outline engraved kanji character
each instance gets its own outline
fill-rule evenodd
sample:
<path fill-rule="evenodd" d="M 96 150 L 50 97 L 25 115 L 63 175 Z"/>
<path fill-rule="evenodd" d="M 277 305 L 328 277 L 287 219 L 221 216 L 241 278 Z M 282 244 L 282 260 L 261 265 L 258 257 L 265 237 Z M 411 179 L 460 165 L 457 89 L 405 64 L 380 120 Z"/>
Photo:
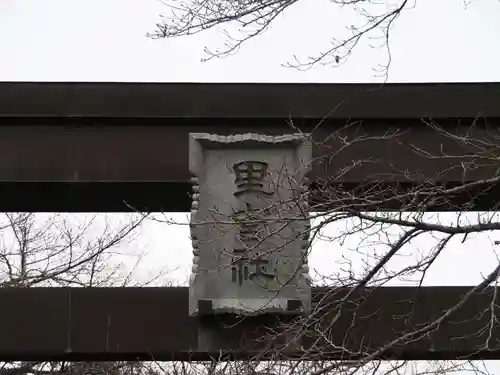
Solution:
<path fill-rule="evenodd" d="M 245 192 L 259 192 L 268 195 L 273 194 L 264 190 L 264 183 L 268 168 L 268 164 L 261 161 L 245 161 L 234 164 L 233 167 L 236 177 L 235 182 L 238 190 L 236 191 L 235 195 L 239 195 Z"/>

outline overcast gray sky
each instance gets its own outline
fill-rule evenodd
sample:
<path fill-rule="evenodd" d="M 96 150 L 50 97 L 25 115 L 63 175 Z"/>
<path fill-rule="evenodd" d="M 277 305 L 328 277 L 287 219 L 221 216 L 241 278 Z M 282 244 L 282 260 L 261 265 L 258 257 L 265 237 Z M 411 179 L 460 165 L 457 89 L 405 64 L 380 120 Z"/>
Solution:
<path fill-rule="evenodd" d="M 328 46 L 329 37 L 336 31 L 342 30 L 349 12 L 340 10 L 328 0 L 300 1 L 276 20 L 269 32 L 244 46 L 238 55 L 226 59 L 200 63 L 205 45 L 215 47 L 225 40 L 217 31 L 186 38 L 171 40 L 149 40 L 144 35 L 152 31 L 162 12 L 167 12 L 166 7 L 158 0 L 1 0 L 0 5 L 0 80 L 75 81 L 218 81 L 366 82 L 377 80 L 372 69 L 379 63 L 385 63 L 385 51 L 371 48 L 366 43 L 354 53 L 349 62 L 337 68 L 319 66 L 305 73 L 280 67 L 295 54 L 305 57 Z M 466 9 L 463 0 L 419 0 L 415 8 L 404 12 L 392 32 L 392 62 L 389 81 L 500 81 L 500 76 L 500 21 L 500 2 L 496 0 L 472 0 Z"/>

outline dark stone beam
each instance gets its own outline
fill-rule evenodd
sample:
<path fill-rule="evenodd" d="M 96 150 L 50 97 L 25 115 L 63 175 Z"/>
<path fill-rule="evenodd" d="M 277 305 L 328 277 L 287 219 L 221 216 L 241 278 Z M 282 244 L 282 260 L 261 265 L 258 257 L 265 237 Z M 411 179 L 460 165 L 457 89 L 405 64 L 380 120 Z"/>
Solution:
<path fill-rule="evenodd" d="M 30 289 L 2 288 L 0 292 L 0 333 L 0 361 L 29 360 L 162 360 L 209 360 L 212 355 L 219 359 L 220 352 L 198 351 L 198 319 L 188 316 L 188 288 L 36 288 Z M 390 341 L 431 321 L 456 303 L 470 289 L 466 287 L 435 287 L 419 288 L 390 287 L 374 290 L 364 290 L 361 294 L 363 300 L 360 305 L 357 294 L 331 332 L 329 339 L 335 344 L 353 350 L 373 351 Z M 385 352 L 382 358 L 405 359 L 433 359 L 446 360 L 466 357 L 470 359 L 500 359 L 500 328 L 496 324 L 491 331 L 487 329 L 490 318 L 488 310 L 494 290 L 490 289 L 475 296 L 459 311 L 426 337 L 406 345 L 401 345 Z M 346 354 L 324 345 L 320 353 L 314 351 L 308 354 L 310 359 L 347 359 Z M 264 323 L 269 324 L 270 318 L 257 317 L 245 324 L 246 328 L 238 333 L 242 335 Z M 242 358 L 256 353 L 241 347 L 235 348 L 231 358 Z M 328 290 L 314 289 L 313 297 L 316 301 Z M 221 326 L 221 336 L 234 340 L 226 329 Z M 302 351 L 286 353 L 292 357 L 301 357 Z M 310 346 L 312 338 L 302 340 L 305 348 Z M 489 334 L 490 348 L 483 348 Z M 334 300 L 342 294 L 341 290 L 333 295 Z M 356 317 L 352 326 L 352 315 L 355 311 Z M 323 323 L 332 321 L 328 316 Z"/>
<path fill-rule="evenodd" d="M 144 212 L 188 212 L 191 204 L 191 185 L 186 182 L 4 182 L 0 182 L 0 212 L 114 212 L 118 213 L 139 211 Z M 471 211 L 485 211 L 498 209 L 500 193 L 500 186 L 493 186 L 486 192 L 474 192 L 468 191 L 454 197 L 450 203 L 462 204 L 466 201 L 473 208 L 465 209 Z M 382 206 L 371 206 L 370 209 L 400 210 L 401 205 L 399 201 L 394 201 Z M 430 206 L 426 211 L 457 211 L 455 207 L 447 203 L 442 205 Z M 323 211 L 330 208 L 321 198 L 321 207 L 316 211 Z M 411 188 L 411 185 L 399 184 L 398 189 Z M 345 188 L 352 189 L 356 188 L 356 184 L 347 184 Z M 315 195 L 313 189 L 313 200 L 310 204 L 315 205 Z M 392 189 L 393 185 L 387 185 Z"/>
<path fill-rule="evenodd" d="M 144 212 L 188 212 L 191 204 L 191 185 L 187 182 L 52 182 L 22 182 L 0 181 L 0 212 L 72 212 L 76 213 L 83 212 L 113 212 L 118 213 L 139 211 Z"/>
<path fill-rule="evenodd" d="M 284 121 L 265 123 L 242 124 L 237 120 L 224 120 L 217 124 L 160 126 L 144 120 L 129 125 L 123 120 L 111 126 L 108 119 L 56 120 L 38 119 L 35 124 L 21 126 L 14 120 L 0 120 L 0 181 L 35 182 L 188 182 L 191 177 L 188 168 L 189 149 L 188 144 L 189 132 L 203 132 L 221 134 L 247 133 L 280 134 L 293 133 L 294 129 L 287 127 Z M 341 132 L 351 142 L 363 136 L 374 139 L 355 142 L 346 148 L 333 134 L 344 125 L 344 121 L 324 122 L 318 130 L 312 125 L 305 125 L 300 131 L 313 131 L 313 180 L 329 180 L 334 178 L 336 182 L 357 183 L 372 179 L 407 182 L 409 178 L 401 172 L 424 173 L 427 178 L 441 172 L 440 181 L 461 181 L 464 174 L 461 167 L 446 173 L 450 166 L 460 164 L 455 160 L 432 160 L 412 152 L 410 146 L 419 147 L 428 152 L 438 153 L 442 150 L 449 154 L 464 154 L 472 150 L 438 134 L 416 120 L 381 121 L 365 120 L 362 127 L 357 126 Z M 489 168 L 478 168 L 466 175 L 466 180 L 491 177 L 498 166 L 491 161 Z M 377 139 L 391 129 L 399 129 L 406 133 L 389 140 Z M 338 171 L 360 160 L 366 161 L 365 165 L 345 174 Z M 491 141 L 491 135 L 485 130 L 477 129 L 472 136 Z M 459 120 L 442 120 L 442 124 L 453 131 Z M 493 119 L 489 121 L 490 130 L 497 132 L 500 127 L 500 120 Z M 473 120 L 460 120 L 463 126 L 471 125 Z M 396 174 L 390 165 L 394 165 L 400 172 Z"/>
<path fill-rule="evenodd" d="M 280 120 L 252 122 L 248 120 L 199 121 L 196 125 L 184 119 L 177 125 L 166 125 L 159 119 L 105 119 L 101 118 L 47 119 L 5 119 L 0 120 L 0 211 L 14 211 L 123 212 L 135 209 L 152 211 L 187 212 L 190 207 L 190 192 L 188 164 L 188 132 L 236 133 L 255 132 L 272 134 L 294 132 Z M 358 134 L 380 135 L 390 127 L 405 130 L 405 134 L 392 141 L 373 140 L 360 142 L 338 153 L 340 145 L 336 140 L 320 143 L 329 135 L 340 128 L 346 120 L 325 121 L 313 134 L 317 144 L 314 150 L 313 181 L 330 181 L 344 183 L 353 188 L 371 178 L 410 186 L 411 182 L 401 171 L 407 171 L 429 177 L 441 172 L 440 181 L 453 183 L 462 179 L 464 170 L 456 160 L 431 160 L 412 153 L 408 145 L 412 144 L 439 153 L 442 145 L 447 153 L 462 154 L 468 150 L 445 138 L 438 136 L 418 120 L 365 120 L 363 128 L 355 127 L 345 133 L 353 139 Z M 494 188 L 474 202 L 476 210 L 491 209 L 499 201 L 498 188 Z M 493 177 L 498 166 L 494 160 L 490 165 L 477 168 L 467 174 L 467 181 Z M 379 163 L 369 163 L 339 177 L 339 171 L 357 160 L 365 160 L 379 158 Z M 468 202 L 475 192 L 469 192 L 457 198 L 457 202 Z M 486 138 L 489 133 L 478 128 L 474 136 Z M 443 125 L 452 128 L 458 120 L 442 120 Z M 491 119 L 488 125 L 495 128 L 499 123 L 498 119 Z M 311 131 L 314 125 L 304 124 L 303 131 Z M 461 119 L 462 125 L 470 125 L 473 121 Z M 380 208 L 400 209 L 397 204 Z M 389 165 L 394 165 L 400 172 L 396 175 Z M 449 206 L 428 209 L 451 210 Z M 454 162 L 459 168 L 450 169 Z M 335 152 L 335 158 L 329 157 Z"/>
<path fill-rule="evenodd" d="M 389 119 L 430 117 L 441 118 L 474 117 L 478 116 L 499 117 L 498 99 L 500 92 L 500 83 L 412 83 L 372 84 L 260 83 L 141 83 L 79 82 L 0 82 L 0 117 L 27 117 L 68 118 L 81 117 L 190 119 L 271 118 L 304 118 L 321 119 L 328 115 L 332 118 L 368 118 Z"/>
<path fill-rule="evenodd" d="M 330 180 L 350 184 L 354 187 L 374 176 L 400 183 L 412 183 L 386 167 L 393 163 L 399 170 L 429 176 L 447 170 L 439 179 L 449 182 L 460 181 L 464 178 L 462 167 L 449 170 L 450 160 L 431 160 L 417 156 L 409 151 L 410 143 L 438 152 L 442 145 L 447 153 L 468 151 L 432 132 L 422 124 L 421 118 L 431 118 L 452 130 L 459 124 L 466 127 L 471 125 L 476 117 L 487 118 L 475 122 L 478 136 L 493 139 L 482 129 L 486 124 L 496 132 L 500 123 L 500 83 L 394 84 L 379 85 L 359 84 L 235 84 L 193 83 L 166 84 L 150 83 L 0 82 L 0 211 L 95 211 L 122 212 L 134 209 L 172 212 L 189 210 L 188 132 L 232 133 L 255 132 L 270 134 L 294 132 L 288 124 L 290 120 L 303 131 L 314 131 L 314 140 L 319 143 L 314 150 L 313 180 Z M 338 140 L 322 141 L 349 121 L 358 121 L 363 127 L 351 127 L 350 138 L 364 134 L 376 136 L 391 128 L 406 131 L 396 142 L 368 141 L 350 147 L 330 158 L 340 147 Z M 500 197 L 495 188 L 474 201 L 474 210 L 492 209 Z M 466 179 L 473 180 L 490 177 L 496 173 L 496 162 L 487 167 L 477 168 L 467 174 Z M 377 165 L 369 163 L 337 178 L 338 171 L 355 161 L 375 157 L 381 160 Z M 458 203 L 468 202 L 471 198 L 469 192 L 456 199 Z M 427 208 L 450 210 L 450 206 Z M 380 208 L 398 209 L 397 205 Z"/>

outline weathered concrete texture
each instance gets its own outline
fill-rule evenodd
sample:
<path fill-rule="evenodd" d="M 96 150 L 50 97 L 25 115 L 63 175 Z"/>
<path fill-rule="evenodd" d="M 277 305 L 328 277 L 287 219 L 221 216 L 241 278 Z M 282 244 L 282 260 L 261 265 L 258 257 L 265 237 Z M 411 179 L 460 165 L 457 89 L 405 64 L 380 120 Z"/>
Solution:
<path fill-rule="evenodd" d="M 307 312 L 310 308 L 310 289 L 308 275 L 307 257 L 309 221 L 307 203 L 307 173 L 311 167 L 312 148 L 307 134 L 291 134 L 276 136 L 245 134 L 226 136 L 194 132 L 190 137 L 190 170 L 193 175 L 193 201 L 191 215 L 191 234 L 193 242 L 193 266 L 190 284 L 190 315 L 208 315 L 224 313 L 257 315 L 269 313 L 281 313 L 296 314 Z"/>

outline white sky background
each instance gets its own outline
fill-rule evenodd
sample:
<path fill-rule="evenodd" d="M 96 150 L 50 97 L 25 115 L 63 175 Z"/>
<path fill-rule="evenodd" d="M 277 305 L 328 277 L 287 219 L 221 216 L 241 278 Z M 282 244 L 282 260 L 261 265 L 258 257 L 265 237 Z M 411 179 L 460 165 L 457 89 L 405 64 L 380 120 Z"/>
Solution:
<path fill-rule="evenodd" d="M 279 17 L 267 33 L 245 45 L 236 56 L 200 63 L 205 45 L 216 47 L 224 41 L 223 36 L 216 31 L 174 40 L 150 40 L 144 34 L 153 31 L 160 14 L 168 10 L 157 0 L 0 0 L 0 81 L 40 81 L 225 82 L 382 82 L 372 69 L 386 62 L 386 52 L 364 44 L 359 46 L 347 63 L 337 67 L 318 66 L 306 72 L 281 67 L 294 54 L 304 58 L 327 47 L 330 35 L 342 30 L 348 12 L 339 10 L 327 0 L 303 0 Z M 415 82 L 500 81 L 500 0 L 473 0 L 466 8 L 462 0 L 418 0 L 416 7 L 403 13 L 393 30 L 391 44 L 392 60 L 388 82 Z M 129 246 L 131 251 L 146 250 L 142 270 L 149 271 L 163 268 L 178 269 L 169 275 L 178 283 L 186 283 L 192 258 L 188 227 L 148 222 L 142 229 L 137 239 Z M 497 238 L 484 235 L 471 238 L 463 245 L 458 241 L 441 257 L 427 278 L 427 285 L 470 285 L 480 281 L 482 273 L 487 273 L 497 258 L 492 241 L 500 238 L 499 233 Z M 355 243 L 345 244 L 322 242 L 315 245 L 310 258 L 311 268 L 327 274 L 340 270 L 339 260 L 342 254 L 353 257 L 349 250 Z M 416 249 L 430 246 L 426 239 L 415 246 L 399 261 L 404 262 L 418 254 Z M 172 215 L 177 220 L 186 220 L 187 213 Z M 441 218 L 453 219 L 447 214 Z M 362 264 L 358 256 L 357 265 Z"/>
<path fill-rule="evenodd" d="M 203 46 L 219 46 L 225 40 L 217 31 L 174 40 L 149 40 L 144 35 L 153 31 L 160 14 L 168 9 L 157 0 L 0 0 L 0 80 L 71 81 L 197 81 L 350 82 L 369 82 L 377 80 L 372 69 L 379 63 L 385 63 L 386 52 L 364 45 L 355 52 L 349 62 L 338 68 L 320 66 L 306 73 L 280 67 L 295 54 L 305 57 L 328 46 L 330 35 L 343 31 L 346 18 L 352 15 L 349 11 L 341 11 L 327 0 L 300 1 L 276 20 L 269 32 L 249 43 L 235 56 L 202 64 L 199 59 L 204 57 Z M 498 40 L 500 4 L 497 0 L 471 0 L 466 10 L 462 0 L 418 0 L 416 7 L 401 16 L 392 32 L 392 63 L 389 81 L 500 81 L 500 44 Z"/>

